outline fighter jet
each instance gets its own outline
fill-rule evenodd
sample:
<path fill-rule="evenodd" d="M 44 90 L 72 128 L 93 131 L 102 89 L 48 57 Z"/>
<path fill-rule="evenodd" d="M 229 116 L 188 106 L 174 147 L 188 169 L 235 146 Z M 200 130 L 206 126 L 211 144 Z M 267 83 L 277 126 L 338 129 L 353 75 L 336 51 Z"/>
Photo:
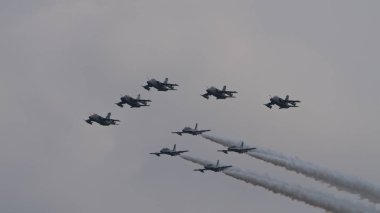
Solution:
<path fill-rule="evenodd" d="M 124 104 L 126 104 L 130 105 L 131 108 L 138 108 L 142 106 L 150 106 L 146 103 L 151 102 L 151 100 L 146 100 L 140 99 L 140 94 L 138 94 L 137 98 L 133 98 L 127 95 L 121 97 L 120 100 L 122 100 L 118 103 L 115 104 L 122 108 Z"/>
<path fill-rule="evenodd" d="M 164 91 L 173 90 L 177 90 L 173 87 L 178 86 L 178 84 L 174 84 L 168 83 L 168 78 L 165 78 L 164 82 L 162 82 L 158 81 L 154 78 L 147 81 L 147 85 L 143 86 L 143 88 L 149 91 L 151 87 L 157 88 L 156 89 L 159 91 Z"/>
<path fill-rule="evenodd" d="M 199 171 L 203 173 L 204 173 L 204 171 L 208 170 L 216 172 L 219 172 L 231 167 L 233 166 L 228 165 L 230 166 L 219 166 L 219 160 L 216 161 L 218 162 L 214 165 L 215 164 L 208 164 L 204 166 L 204 169 L 196 169 L 193 171 Z"/>
<path fill-rule="evenodd" d="M 202 95 L 204 98 L 209 99 L 210 94 L 211 95 L 216 97 L 216 99 L 223 99 L 230 98 L 234 98 L 236 97 L 232 95 L 235 93 L 238 93 L 235 91 L 227 91 L 225 86 L 224 85 L 222 90 L 220 90 L 212 86 L 206 90 L 206 93 Z"/>
<path fill-rule="evenodd" d="M 159 151 L 161 152 L 153 153 L 149 153 L 155 155 L 159 157 L 159 156 L 164 154 L 172 156 L 176 156 L 181 154 L 182 153 L 188 152 L 188 150 L 178 151 L 176 151 L 176 144 L 175 144 L 172 150 L 168 148 L 164 148 Z"/>
<path fill-rule="evenodd" d="M 217 150 L 220 152 L 224 152 L 222 153 L 228 154 L 228 152 L 236 152 L 242 154 L 240 153 L 245 153 L 252 150 L 256 149 L 257 148 L 252 148 L 244 147 L 244 142 L 242 141 L 240 146 L 231 146 L 227 148 L 229 149 L 223 150 Z"/>
<path fill-rule="evenodd" d="M 210 130 L 198 130 L 198 125 L 197 122 L 194 129 L 190 127 L 186 127 L 181 131 L 175 132 L 171 132 L 174 134 L 178 134 L 178 135 L 182 136 L 182 134 L 200 135 L 201 134 L 205 132 L 212 131 Z"/>
<path fill-rule="evenodd" d="M 285 99 L 279 98 L 281 97 L 275 96 L 270 98 L 270 102 L 264 105 L 271 109 L 273 104 L 279 106 L 279 109 L 286 108 L 286 109 L 292 107 L 299 107 L 295 105 L 301 101 L 297 100 L 289 100 L 289 95 L 287 95 Z"/>
<path fill-rule="evenodd" d="M 85 120 L 88 124 L 92 125 L 92 122 L 95 122 L 103 126 L 116 125 L 118 125 L 119 124 L 115 122 L 120 122 L 120 120 L 112 119 L 110 118 L 111 114 L 112 113 L 108 113 L 105 119 L 104 117 L 94 114 L 90 115 L 88 119 L 86 120 Z"/>

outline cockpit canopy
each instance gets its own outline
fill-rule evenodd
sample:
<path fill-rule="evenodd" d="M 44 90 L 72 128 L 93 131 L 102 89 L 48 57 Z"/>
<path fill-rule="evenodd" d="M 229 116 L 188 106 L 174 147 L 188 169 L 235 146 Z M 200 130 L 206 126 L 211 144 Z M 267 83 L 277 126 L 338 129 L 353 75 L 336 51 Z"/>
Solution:
<path fill-rule="evenodd" d="M 168 148 L 164 148 L 160 150 L 162 151 L 160 152 L 167 152 L 171 150 Z"/>

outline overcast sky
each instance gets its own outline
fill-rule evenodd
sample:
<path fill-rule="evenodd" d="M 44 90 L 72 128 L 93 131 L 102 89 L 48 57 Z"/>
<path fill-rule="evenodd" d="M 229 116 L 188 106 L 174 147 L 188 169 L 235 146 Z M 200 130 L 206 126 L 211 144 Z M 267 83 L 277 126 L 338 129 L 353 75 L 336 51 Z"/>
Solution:
<path fill-rule="evenodd" d="M 194 0 L 190 1 L 172 0 L 0 0 L 0 136 L 0 213 L 36 213 L 173 212 L 238 212 L 287 213 L 302 212 L 317 213 L 321 210 L 233 179 L 220 173 L 207 173 L 203 175 L 191 170 L 200 167 L 178 158 L 158 157 L 147 154 L 165 147 L 171 147 L 176 143 L 178 149 L 189 149 L 191 154 L 212 161 L 217 160 L 286 181 L 332 193 L 339 197 L 360 198 L 329 188 L 325 185 L 243 155 L 218 153 L 219 146 L 199 137 L 174 135 L 169 133 L 199 122 L 199 128 L 210 128 L 215 135 L 245 141 L 249 145 L 268 148 L 374 182 L 380 182 L 379 154 L 380 80 L 379 63 L 380 55 L 379 0 L 361 0 L 311 1 L 297 0 L 279 1 L 265 0 Z M 121 94 L 138 95 L 152 99 L 151 107 L 140 109 L 120 108 L 115 105 Z M 303 101 L 298 108 L 285 110 L 267 109 L 264 105 L 271 95 L 287 96 Z M 148 78 L 165 79 L 180 84 L 178 91 L 162 92 L 146 91 L 141 87 Z M 208 86 L 223 87 L 239 91 L 236 99 L 223 100 L 205 99 L 200 96 Z M 107 111 L 122 121 L 120 126 L 106 127 L 85 124 L 84 120 L 91 113 L 106 115 Z"/>

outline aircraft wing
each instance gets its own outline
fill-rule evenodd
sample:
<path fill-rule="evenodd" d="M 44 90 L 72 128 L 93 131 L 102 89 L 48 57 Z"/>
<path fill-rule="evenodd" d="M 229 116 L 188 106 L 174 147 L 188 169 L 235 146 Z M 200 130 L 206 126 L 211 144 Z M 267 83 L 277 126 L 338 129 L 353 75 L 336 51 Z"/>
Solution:
<path fill-rule="evenodd" d="M 178 86 L 178 84 L 175 84 L 163 83 L 163 87 L 164 86 L 170 90 L 175 90 L 177 89 L 173 87 Z"/>
<path fill-rule="evenodd" d="M 173 134 L 177 134 L 181 136 L 182 136 L 183 132 L 172 132 Z"/>
<path fill-rule="evenodd" d="M 294 107 L 299 107 L 295 105 L 297 104 L 295 103 L 298 103 L 301 101 L 297 100 L 287 100 L 287 103 L 291 104 L 293 108 Z"/>
<path fill-rule="evenodd" d="M 176 86 L 178 86 L 178 84 L 168 83 L 162 83 L 162 85 L 171 87 Z"/>
<path fill-rule="evenodd" d="M 142 103 L 151 102 L 151 100 L 145 100 L 141 99 L 136 101 L 140 102 L 144 102 Z"/>
<path fill-rule="evenodd" d="M 120 120 L 114 119 L 109 119 L 109 121 L 114 122 L 111 124 L 115 125 L 119 125 L 120 124 L 115 122 L 120 122 Z"/>
<path fill-rule="evenodd" d="M 177 155 L 178 154 L 184 153 L 189 151 L 188 150 L 184 150 L 182 151 L 176 151 Z"/>
<path fill-rule="evenodd" d="M 266 104 L 264 104 L 264 105 L 269 108 L 271 109 L 273 104 L 270 102 Z"/>
<path fill-rule="evenodd" d="M 209 99 L 209 94 L 207 93 L 203 94 L 201 96 L 207 99 Z"/>
<path fill-rule="evenodd" d="M 204 171 L 207 169 L 196 169 L 192 171 L 198 171 L 204 173 Z"/>
<path fill-rule="evenodd" d="M 225 94 L 228 95 L 230 97 L 235 97 L 232 95 L 238 92 L 236 91 L 222 91 L 224 95 Z"/>
<path fill-rule="evenodd" d="M 161 153 L 149 153 L 155 155 L 159 157 Z"/>
<path fill-rule="evenodd" d="M 149 91 L 150 90 L 150 86 L 149 85 L 145 85 L 141 87 L 143 87 L 143 88 Z"/>
<path fill-rule="evenodd" d="M 114 103 L 116 104 L 116 105 L 122 108 L 124 103 L 123 102 Z"/>
<path fill-rule="evenodd" d="M 207 132 L 212 130 L 197 130 L 196 133 L 203 134 L 201 133 Z"/>
<path fill-rule="evenodd" d="M 223 170 L 231 167 L 233 166 L 221 166 L 217 168 Z"/>
<path fill-rule="evenodd" d="M 242 150 L 247 151 L 255 150 L 257 148 L 245 148 Z"/>

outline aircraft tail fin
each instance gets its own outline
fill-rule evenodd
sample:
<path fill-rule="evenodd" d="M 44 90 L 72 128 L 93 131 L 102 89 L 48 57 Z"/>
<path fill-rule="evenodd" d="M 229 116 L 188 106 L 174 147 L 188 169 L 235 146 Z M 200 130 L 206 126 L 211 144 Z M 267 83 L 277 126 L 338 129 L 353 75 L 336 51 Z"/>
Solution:
<path fill-rule="evenodd" d="M 111 115 L 111 113 L 109 112 L 106 117 L 108 119 L 110 119 Z"/>
<path fill-rule="evenodd" d="M 219 160 L 217 160 L 216 166 L 219 166 Z"/>
<path fill-rule="evenodd" d="M 168 82 L 168 78 L 165 78 L 164 83 L 167 84 Z"/>
<path fill-rule="evenodd" d="M 289 99 L 289 95 L 287 95 L 285 99 L 287 102 Z"/>
<path fill-rule="evenodd" d="M 245 146 L 244 145 L 244 141 L 241 142 L 241 147 Z"/>
<path fill-rule="evenodd" d="M 226 85 L 223 86 L 223 91 L 226 91 Z"/>
<path fill-rule="evenodd" d="M 196 123 L 195 128 L 196 131 L 198 128 L 198 123 Z"/>
<path fill-rule="evenodd" d="M 141 96 L 139 93 L 137 96 L 137 100 L 140 100 Z"/>
<path fill-rule="evenodd" d="M 173 149 L 173 151 L 176 151 L 176 144 L 174 144 Z"/>

